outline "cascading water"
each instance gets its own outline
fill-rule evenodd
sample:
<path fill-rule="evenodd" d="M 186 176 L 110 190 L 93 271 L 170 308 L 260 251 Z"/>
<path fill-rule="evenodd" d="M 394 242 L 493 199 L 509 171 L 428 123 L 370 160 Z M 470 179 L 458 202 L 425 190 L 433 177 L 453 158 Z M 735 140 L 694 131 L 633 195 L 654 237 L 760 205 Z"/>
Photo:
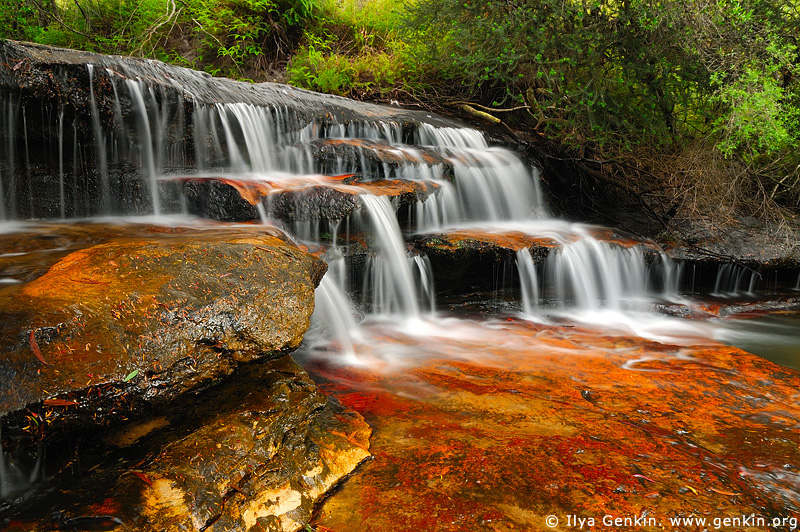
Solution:
<path fill-rule="evenodd" d="M 16 93 L 0 94 L 0 232 L 13 231 L 21 219 L 68 219 L 99 215 L 158 215 L 157 223 L 169 223 L 169 217 L 191 208 L 190 185 L 217 183 L 202 193 L 243 208 L 242 220 L 278 224 L 298 243 L 327 261 L 329 268 L 316 291 L 316 308 L 302 349 L 345 364 L 363 365 L 375 360 L 401 364 L 418 357 L 444 357 L 438 345 L 459 345 L 457 358 L 468 359 L 477 346 L 503 358 L 508 324 L 479 314 L 489 308 L 515 311 L 502 317 L 546 339 L 558 329 L 572 331 L 571 323 L 601 323 L 603 333 L 622 329 L 652 340 L 676 342 L 713 336 L 705 330 L 701 335 L 695 322 L 648 313 L 655 303 L 683 302 L 678 293 L 679 268 L 652 243 L 619 236 L 600 228 L 553 219 L 543 201 L 537 172 L 510 150 L 490 146 L 481 132 L 420 114 L 365 113 L 343 100 L 314 97 L 291 88 L 274 87 L 263 97 L 256 88 L 181 70 L 170 70 L 167 77 L 155 63 L 139 65 L 146 71 L 100 63 L 80 67 L 88 78 L 87 117 L 60 100 L 37 110 Z M 436 284 L 468 271 L 469 264 L 452 273 L 430 259 L 418 238 L 432 234 L 444 241 L 451 232 L 464 236 L 509 238 L 504 255 L 492 259 L 493 291 L 469 285 L 446 315 L 446 302 L 436 305 Z M 41 466 L 4 454 L 0 454 L 0 498 L 11 496 L 41 476 Z M 753 293 L 757 278 L 733 266 L 720 268 L 714 292 L 721 298 Z M 489 331 L 498 332 L 496 346 L 475 341 Z M 0 276 L 0 288 L 24 282 L 18 278 Z M 694 264 L 682 274 L 693 284 L 696 272 Z M 50 160 L 50 172 L 42 171 L 41 160 Z M 546 325 L 552 316 L 564 328 Z M 448 251 L 461 252 L 457 240 Z M 528 351 L 527 336 L 518 350 Z"/>
<path fill-rule="evenodd" d="M 402 118 L 367 119 L 343 99 L 316 105 L 321 111 L 309 111 L 309 94 L 280 86 L 254 91 L 247 86 L 149 62 L 136 65 L 106 61 L 83 66 L 88 86 L 88 117 L 81 116 L 63 102 L 42 111 L 43 130 L 57 130 L 56 138 L 40 137 L 41 151 L 57 154 L 57 179 L 48 183 L 46 175 L 29 177 L 59 196 L 35 207 L 31 190 L 23 188 L 19 176 L 36 174 L 28 153 L 31 109 L 15 94 L 3 94 L 0 130 L 4 137 L 0 150 L 0 218 L 72 218 L 95 214 L 152 214 L 158 216 L 183 212 L 185 201 L 176 199 L 179 183 L 172 176 L 236 179 L 244 183 L 270 183 L 271 188 L 255 206 L 256 218 L 271 223 L 280 218 L 299 238 L 329 248 L 328 258 L 339 289 L 361 291 L 367 312 L 416 318 L 425 309 L 435 309 L 435 276 L 427 257 L 407 248 L 409 235 L 458 231 L 517 232 L 531 239 L 548 239 L 555 243 L 546 255 L 521 247 L 510 261 L 519 280 L 520 306 L 527 315 L 584 311 L 639 309 L 655 299 L 677 301 L 677 267 L 663 254 L 644 243 L 620 242 L 597 235 L 590 227 L 554 220 L 548 212 L 539 189 L 539 175 L 510 150 L 489 146 L 483 133 L 419 114 L 384 113 Z M 278 212 L 271 199 L 271 192 L 341 185 L 319 178 L 319 174 L 355 175 L 358 184 L 391 180 L 422 182 L 435 190 L 402 207 L 370 189 L 358 189 L 355 211 L 326 215 L 297 201 L 294 213 Z M 722 268 L 716 293 L 733 295 L 753 291 L 757 278 Z M 358 247 L 349 245 L 351 222 L 372 235 L 365 239 L 368 249 L 358 272 L 348 272 Z M 340 248 L 336 241 L 340 224 L 349 228 Z M 18 136 L 25 139 L 25 156 L 21 158 Z M 29 196 L 30 206 L 23 208 L 22 194 Z M 66 135 L 67 124 L 72 124 L 74 136 Z"/>
<path fill-rule="evenodd" d="M 370 280 L 372 293 L 372 307 L 374 312 L 381 314 L 397 314 L 407 317 L 418 317 L 420 313 L 417 291 L 412 270 L 407 255 L 406 249 L 394 211 L 387 198 L 363 194 L 360 199 L 368 214 L 372 225 L 376 246 L 380 253 L 370 258 L 369 274 L 365 277 Z"/>
<path fill-rule="evenodd" d="M 98 214 L 110 212 L 110 197 L 126 194 L 126 178 L 111 178 L 132 162 L 139 169 L 140 183 L 131 189 L 140 199 L 132 211 L 160 215 L 180 211 L 181 204 L 163 196 L 170 174 L 224 176 L 253 181 L 268 179 L 276 182 L 324 172 L 357 173 L 361 182 L 389 179 L 424 181 L 436 187 L 436 191 L 411 206 L 407 232 L 447 231 L 456 228 L 483 228 L 520 231 L 535 237 L 549 232 L 552 223 L 538 188 L 538 174 L 510 150 L 489 146 L 481 132 L 462 127 L 437 127 L 420 121 L 407 137 L 417 145 L 404 145 L 404 126 L 398 121 L 323 121 L 305 116 L 301 110 L 277 104 L 261 105 L 252 102 L 208 103 L 197 101 L 191 109 L 191 130 L 183 122 L 183 91 L 171 98 L 169 92 L 178 85 L 171 75 L 166 84 L 156 85 L 144 80 L 154 77 L 123 69 L 88 67 L 91 146 L 99 178 L 93 186 L 74 161 L 72 175 L 66 169 L 65 108 L 58 109 L 58 217 L 84 216 L 93 207 Z M 546 262 L 520 250 L 515 261 L 522 283 L 522 305 L 527 314 L 540 307 L 544 298 L 563 308 L 619 308 L 622 303 L 646 298 L 649 272 L 639 247 L 623 248 L 601 241 L 578 226 L 560 227 L 559 246 Z M 435 308 L 433 278 L 425 257 L 408 252 L 395 214 L 396 206 L 361 189 L 358 203 L 367 216 L 374 240 L 363 278 L 372 311 L 418 317 L 421 308 Z M 304 218 L 293 222 L 300 238 L 320 243 L 320 219 Z M 96 190 L 98 202 L 85 202 L 85 209 L 67 202 L 67 183 L 76 189 Z M 13 135 L 20 109 L 13 97 L 8 97 L 3 128 Z M 182 73 L 187 88 L 203 94 L 206 80 Z M 269 200 L 255 205 L 262 221 L 273 219 Z M 3 164 L 12 175 L 17 165 L 10 144 Z M 4 196 L 2 216 L 16 201 L 10 189 Z M 74 153 L 88 149 L 76 135 L 71 147 Z M 116 199 L 119 214 L 127 212 L 124 200 Z M 113 94 L 101 95 L 100 86 L 111 87 Z M 192 137 L 191 150 L 186 150 L 184 139 Z M 671 269 L 665 258 L 661 258 L 663 271 Z M 14 182 L 5 177 L 4 181 L 13 188 Z M 359 138 L 361 145 L 348 143 Z M 130 104 L 120 104 L 124 96 Z"/>
<path fill-rule="evenodd" d="M 712 294 L 712 296 L 724 298 L 731 297 L 754 296 L 759 277 L 758 272 L 735 264 L 724 264 L 719 267 Z"/>

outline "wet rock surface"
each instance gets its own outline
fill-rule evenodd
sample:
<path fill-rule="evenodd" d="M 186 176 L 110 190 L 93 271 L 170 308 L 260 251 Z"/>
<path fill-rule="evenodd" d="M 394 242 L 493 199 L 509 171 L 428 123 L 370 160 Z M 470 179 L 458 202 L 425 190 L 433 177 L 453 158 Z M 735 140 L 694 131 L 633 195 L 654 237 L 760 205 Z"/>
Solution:
<path fill-rule="evenodd" d="M 139 214 L 153 212 L 153 197 L 158 197 L 165 212 L 180 211 L 180 195 L 172 183 L 158 181 L 154 175 L 183 175 L 197 168 L 229 168 L 232 154 L 213 145 L 212 138 L 229 135 L 227 142 L 237 142 L 240 131 L 217 132 L 214 124 L 221 111 L 218 105 L 235 104 L 240 111 L 269 115 L 269 132 L 264 132 L 258 152 L 280 151 L 292 147 L 302 137 L 325 137 L 327 129 L 343 130 L 350 128 L 358 134 L 379 122 L 392 125 L 400 137 L 421 122 L 453 126 L 456 122 L 429 113 L 367 103 L 271 83 L 254 84 L 230 80 L 150 60 L 103 55 L 4 40 L 0 44 L 0 101 L 7 111 L 0 118 L 0 161 L 25 179 L 10 179 L 3 189 L 5 210 L 0 209 L 3 218 L 60 218 L 125 212 Z M 241 164 L 264 156 L 264 152 L 241 157 Z M 46 117 L 30 126 L 36 113 Z M 382 150 L 388 156 L 392 150 L 385 146 Z M 318 150 L 314 153 L 325 159 L 325 154 Z"/>
<path fill-rule="evenodd" d="M 224 78 L 213 78 L 208 74 L 147 59 L 104 55 L 43 45 L 6 40 L 0 43 L 0 59 L 4 68 L 0 70 L 0 86 L 20 90 L 34 97 L 47 99 L 64 94 L 78 107 L 82 108 L 89 105 L 87 64 L 97 64 L 97 70 L 110 69 L 112 75 L 122 75 L 128 78 L 141 78 L 164 88 L 167 92 L 183 94 L 187 101 L 210 104 L 234 101 L 255 105 L 283 107 L 306 114 L 339 118 L 342 122 L 365 118 L 369 119 L 411 121 L 422 117 L 444 125 L 453 125 L 452 121 L 424 112 L 360 102 L 347 98 L 313 92 L 278 83 L 247 83 Z"/>
<path fill-rule="evenodd" d="M 95 226 L 88 224 L 1 235 L 2 250 L 26 255 L 6 256 L 0 264 L 0 276 L 24 282 L 3 285 L 0 306 L 0 402 L 4 417 L 3 438 L 7 452 L 22 444 L 45 440 L 54 434 L 83 425 L 110 424 L 146 405 L 157 405 L 192 390 L 201 389 L 232 373 L 238 365 L 258 359 L 282 357 L 300 345 L 314 307 L 314 290 L 326 269 L 324 262 L 279 239 L 277 231 L 256 226 L 202 231 L 138 226 L 131 227 Z"/>
<path fill-rule="evenodd" d="M 703 518 L 710 530 L 715 519 L 739 518 L 737 530 L 788 530 L 800 507 L 797 471 L 800 466 L 797 395 L 800 374 L 732 347 L 713 345 L 690 347 L 569 327 L 539 325 L 510 319 L 485 324 L 448 322 L 432 347 L 414 336 L 378 329 L 369 336 L 382 339 L 379 347 L 359 346 L 362 366 L 345 368 L 314 359 L 302 362 L 324 390 L 363 415 L 375 430 L 371 450 L 376 458 L 323 505 L 314 523 L 324 530 L 347 532 L 358 531 L 577 530 L 577 517 L 598 530 L 702 530 L 693 523 L 673 525 L 670 519 Z M 762 520 L 742 524 L 744 515 Z"/>
<path fill-rule="evenodd" d="M 28 495 L 25 506 L 6 515 L 4 530 L 46 531 L 57 527 L 68 529 L 110 524 L 106 529 L 121 531 L 171 531 L 202 530 L 295 531 L 304 527 L 320 497 L 368 457 L 370 429 L 360 416 L 334 400 L 328 402 L 305 373 L 288 357 L 242 365 L 230 379 L 200 395 L 191 395 L 159 411 L 157 416 L 141 419 L 112 431 L 97 431 L 93 452 L 85 452 L 81 466 L 90 473 L 61 483 L 57 489 L 43 487 Z M 98 466 L 92 466 L 91 458 L 101 454 L 105 460 Z"/>
<path fill-rule="evenodd" d="M 359 205 L 357 196 L 364 193 L 391 198 L 398 206 L 407 206 L 426 199 L 437 190 L 437 184 L 430 182 L 393 179 L 361 182 L 359 175 L 348 174 L 336 176 L 284 176 L 271 179 L 255 177 L 249 180 L 218 177 L 181 177 L 190 212 L 208 218 L 225 221 L 247 221 L 259 219 L 260 215 L 257 206 L 263 202 L 263 212 L 270 217 L 289 222 L 298 221 L 341 220 L 351 215 Z"/>
<path fill-rule="evenodd" d="M 675 258 L 704 262 L 728 262 L 732 260 L 752 268 L 792 268 L 796 270 L 800 265 L 800 229 L 796 221 L 778 225 L 751 218 L 744 218 L 731 222 L 714 226 L 691 220 L 675 221 L 676 231 L 688 242 L 692 243 L 692 247 L 680 246 L 666 239 L 664 245 Z"/>

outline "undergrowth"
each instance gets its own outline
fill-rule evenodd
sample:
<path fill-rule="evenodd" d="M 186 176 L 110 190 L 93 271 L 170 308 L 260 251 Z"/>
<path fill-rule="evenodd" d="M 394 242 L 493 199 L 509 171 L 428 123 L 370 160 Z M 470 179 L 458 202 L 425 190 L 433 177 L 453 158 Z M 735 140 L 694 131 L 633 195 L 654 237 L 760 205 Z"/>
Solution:
<path fill-rule="evenodd" d="M 304 88 L 341 95 L 374 99 L 387 99 L 409 89 L 415 77 L 415 70 L 411 44 L 401 36 L 405 14 L 402 0 L 325 0 L 321 7 L 323 15 L 315 24 L 306 29 L 304 43 L 297 51 L 287 68 L 288 82 Z"/>

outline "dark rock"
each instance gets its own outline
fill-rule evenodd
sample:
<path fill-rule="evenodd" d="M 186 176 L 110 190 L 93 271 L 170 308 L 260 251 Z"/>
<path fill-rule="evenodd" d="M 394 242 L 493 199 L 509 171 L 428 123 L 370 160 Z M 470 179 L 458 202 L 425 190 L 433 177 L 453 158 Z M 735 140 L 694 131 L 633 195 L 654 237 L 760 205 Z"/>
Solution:
<path fill-rule="evenodd" d="M 312 156 L 326 173 L 336 173 L 343 166 L 361 174 L 381 176 L 387 178 L 386 171 L 391 172 L 399 167 L 412 165 L 435 166 L 441 166 L 444 175 L 451 179 L 453 178 L 452 164 L 439 150 L 417 146 L 402 146 L 388 145 L 382 142 L 372 140 L 346 138 L 348 139 L 318 139 L 311 142 L 308 147 Z"/>
<path fill-rule="evenodd" d="M 189 179 L 184 181 L 183 192 L 187 200 L 188 211 L 192 214 L 220 221 L 246 221 L 257 220 L 259 216 L 256 207 L 241 196 L 237 189 L 221 180 L 213 179 Z"/>
<path fill-rule="evenodd" d="M 253 84 L 211 77 L 203 73 L 150 60 L 103 55 L 2 40 L 0 47 L 0 165 L 5 166 L 4 175 L 25 177 L 3 177 L 1 218 L 60 218 L 105 214 L 153 212 L 153 196 L 158 193 L 164 212 L 180 210 L 178 190 L 173 183 L 156 180 L 145 162 L 147 148 L 153 149 L 154 171 L 160 175 L 184 175 L 196 169 L 199 149 L 205 156 L 206 168 L 231 167 L 229 148 L 214 149 L 212 138 L 226 135 L 210 124 L 200 133 L 195 113 L 226 102 L 254 106 L 265 111 L 275 125 L 275 145 L 290 145 L 298 140 L 297 132 L 307 129 L 315 136 L 324 136 L 329 129 L 384 122 L 408 136 L 420 122 L 453 126 L 455 122 L 427 113 L 365 103 L 271 83 Z M 149 134 L 143 130 L 142 108 L 147 108 Z"/>
<path fill-rule="evenodd" d="M 9 524 L 32 531 L 53 529 L 48 516 L 56 513 L 66 522 L 85 516 L 106 515 L 121 522 L 114 531 L 245 530 L 296 531 L 310 521 L 313 507 L 323 494 L 368 457 L 370 430 L 361 416 L 334 401 L 327 401 L 304 371 L 290 357 L 244 365 L 223 384 L 195 398 L 189 397 L 159 412 L 159 417 L 136 421 L 105 437 L 105 455 L 118 460 L 108 460 L 61 490 L 57 496 L 49 496 L 44 489 L 26 507 L 11 514 Z"/>
<path fill-rule="evenodd" d="M 189 201 L 190 212 L 217 220 L 230 221 L 246 221 L 259 219 L 257 205 L 264 203 L 264 212 L 271 217 L 289 222 L 298 221 L 341 220 L 351 215 L 359 205 L 358 195 L 364 193 L 391 198 L 399 206 L 408 206 L 425 199 L 437 189 L 436 183 L 421 181 L 391 180 L 359 182 L 354 175 L 339 176 L 295 176 L 288 178 L 239 179 L 220 177 L 183 177 L 178 179 L 184 183 L 184 191 Z"/>

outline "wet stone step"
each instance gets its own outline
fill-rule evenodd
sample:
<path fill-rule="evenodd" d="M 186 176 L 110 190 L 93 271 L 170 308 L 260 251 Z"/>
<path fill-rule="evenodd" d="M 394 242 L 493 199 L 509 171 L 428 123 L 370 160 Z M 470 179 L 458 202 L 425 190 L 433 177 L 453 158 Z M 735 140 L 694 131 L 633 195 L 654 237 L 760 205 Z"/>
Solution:
<path fill-rule="evenodd" d="M 518 255 L 520 251 L 527 250 L 534 265 L 542 264 L 555 252 L 566 245 L 575 243 L 587 238 L 595 239 L 603 245 L 624 249 L 636 248 L 641 250 L 646 260 L 653 260 L 661 252 L 656 244 L 615 231 L 587 226 L 580 226 L 580 231 L 569 231 L 563 226 L 557 230 L 524 231 L 489 226 L 485 228 L 457 228 L 444 231 L 414 235 L 411 239 L 414 248 L 429 258 L 436 282 L 437 288 L 440 292 L 468 293 L 474 291 L 491 291 L 497 289 L 498 284 L 515 285 L 513 265 L 519 260 Z"/>
<path fill-rule="evenodd" d="M 419 172 L 420 166 L 433 177 L 452 180 L 453 176 L 452 162 L 438 150 L 421 146 L 391 145 L 377 140 L 350 138 L 326 138 L 315 140 L 299 148 L 306 149 L 323 173 L 359 172 L 363 174 L 376 175 L 386 178 L 405 176 L 406 171 Z"/>
<path fill-rule="evenodd" d="M 266 178 L 187 177 L 177 178 L 182 182 L 190 213 L 213 219 L 228 221 L 247 221 L 260 219 L 259 208 L 263 202 L 264 215 L 286 221 L 305 220 L 340 220 L 350 216 L 359 204 L 357 197 L 361 194 L 390 197 L 398 206 L 414 204 L 419 201 L 423 201 L 437 190 L 438 186 L 433 182 L 402 180 L 387 180 L 360 182 L 357 175 L 348 174 L 337 176 L 286 176 L 272 179 Z"/>

